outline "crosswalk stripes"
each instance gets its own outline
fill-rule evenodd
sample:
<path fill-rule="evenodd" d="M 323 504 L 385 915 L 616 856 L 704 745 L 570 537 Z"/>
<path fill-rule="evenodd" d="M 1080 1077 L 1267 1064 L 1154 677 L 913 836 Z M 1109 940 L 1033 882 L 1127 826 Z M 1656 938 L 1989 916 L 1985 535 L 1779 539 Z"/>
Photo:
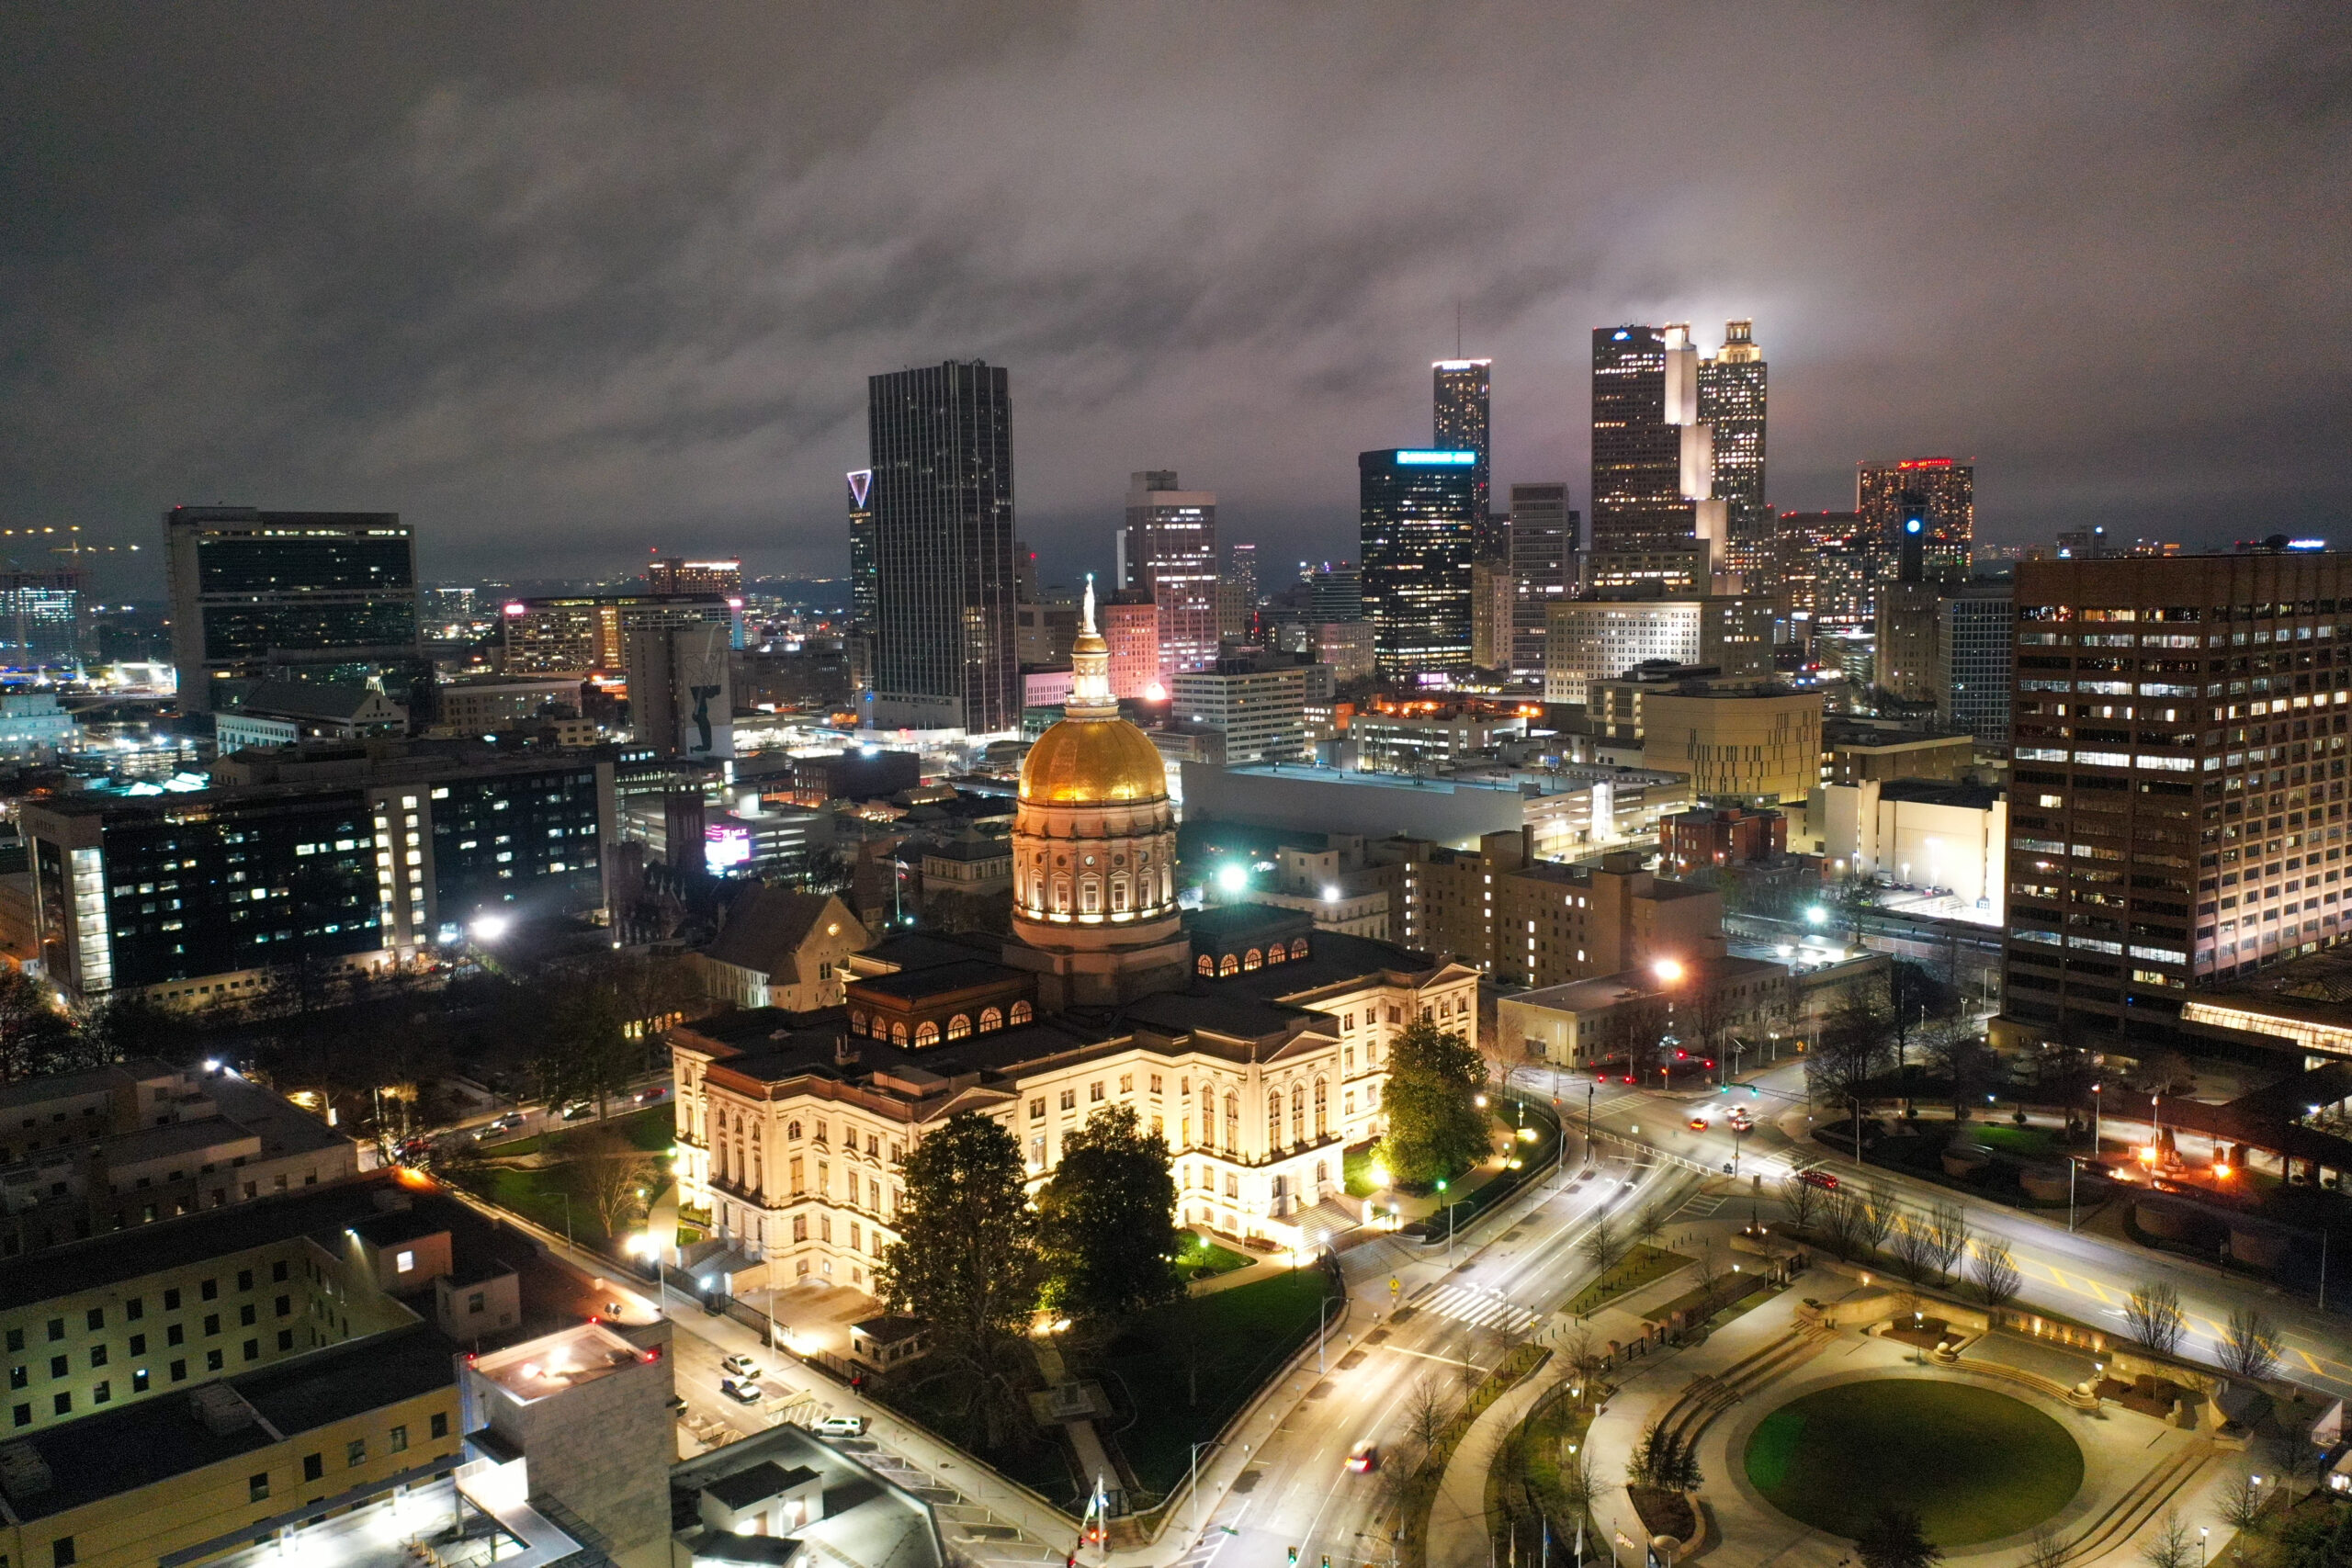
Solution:
<path fill-rule="evenodd" d="M 1485 1292 L 1458 1285 L 1442 1286 L 1422 1304 L 1431 1311 L 1477 1327 L 1503 1325 L 1512 1332 L 1525 1332 L 1539 1320 L 1539 1314 L 1515 1303 L 1507 1303 Z"/>
<path fill-rule="evenodd" d="M 1729 1200 L 1724 1195 L 1701 1192 L 1693 1195 L 1675 1213 L 1674 1218 L 1703 1219 L 1713 1216 Z"/>

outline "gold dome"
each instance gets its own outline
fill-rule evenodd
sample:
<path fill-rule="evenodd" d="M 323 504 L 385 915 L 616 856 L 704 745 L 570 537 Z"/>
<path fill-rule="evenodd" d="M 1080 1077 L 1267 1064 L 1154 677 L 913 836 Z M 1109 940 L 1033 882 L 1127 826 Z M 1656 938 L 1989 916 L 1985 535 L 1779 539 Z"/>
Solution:
<path fill-rule="evenodd" d="M 1033 746 L 1023 762 L 1019 783 L 1019 799 L 1047 804 L 1123 804 L 1162 798 L 1167 793 L 1165 764 L 1160 754 L 1144 732 L 1128 721 L 1114 718 L 1066 718 L 1050 727 Z"/>

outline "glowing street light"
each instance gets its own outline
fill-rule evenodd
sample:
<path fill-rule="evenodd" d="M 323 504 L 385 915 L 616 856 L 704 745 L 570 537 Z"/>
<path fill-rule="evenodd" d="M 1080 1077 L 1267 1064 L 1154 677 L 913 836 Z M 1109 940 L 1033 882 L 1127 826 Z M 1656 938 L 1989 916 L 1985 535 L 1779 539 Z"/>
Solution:
<path fill-rule="evenodd" d="M 1220 890 L 1228 895 L 1237 895 L 1246 891 L 1248 886 L 1249 875 L 1247 868 L 1238 863 L 1229 863 L 1220 868 L 1217 874 L 1217 881 Z"/>

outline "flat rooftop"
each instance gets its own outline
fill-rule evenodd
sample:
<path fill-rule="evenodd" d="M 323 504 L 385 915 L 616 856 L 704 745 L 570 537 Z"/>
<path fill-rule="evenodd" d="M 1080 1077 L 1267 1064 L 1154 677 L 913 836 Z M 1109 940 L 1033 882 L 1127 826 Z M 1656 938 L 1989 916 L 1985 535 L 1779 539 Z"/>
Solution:
<path fill-rule="evenodd" d="M 638 1364 L 643 1354 L 633 1345 L 598 1324 L 583 1324 L 565 1332 L 478 1358 L 472 1369 L 526 1404 L 599 1380 Z"/>

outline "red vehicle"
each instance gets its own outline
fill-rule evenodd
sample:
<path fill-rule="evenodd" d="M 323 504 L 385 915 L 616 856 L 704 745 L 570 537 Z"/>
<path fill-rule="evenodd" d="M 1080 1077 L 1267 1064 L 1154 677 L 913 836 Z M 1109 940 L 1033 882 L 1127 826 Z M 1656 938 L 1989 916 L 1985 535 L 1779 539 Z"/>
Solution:
<path fill-rule="evenodd" d="M 1367 1473 L 1376 1470 L 1378 1463 L 1378 1450 L 1376 1446 L 1369 1442 L 1363 1442 L 1356 1445 L 1351 1451 L 1346 1461 L 1346 1467 L 1349 1472 L 1356 1473 Z"/>
<path fill-rule="evenodd" d="M 1798 1179 L 1805 1183 L 1826 1190 L 1836 1190 L 1839 1185 L 1839 1179 L 1836 1175 L 1818 1168 L 1808 1168 L 1798 1172 Z"/>

